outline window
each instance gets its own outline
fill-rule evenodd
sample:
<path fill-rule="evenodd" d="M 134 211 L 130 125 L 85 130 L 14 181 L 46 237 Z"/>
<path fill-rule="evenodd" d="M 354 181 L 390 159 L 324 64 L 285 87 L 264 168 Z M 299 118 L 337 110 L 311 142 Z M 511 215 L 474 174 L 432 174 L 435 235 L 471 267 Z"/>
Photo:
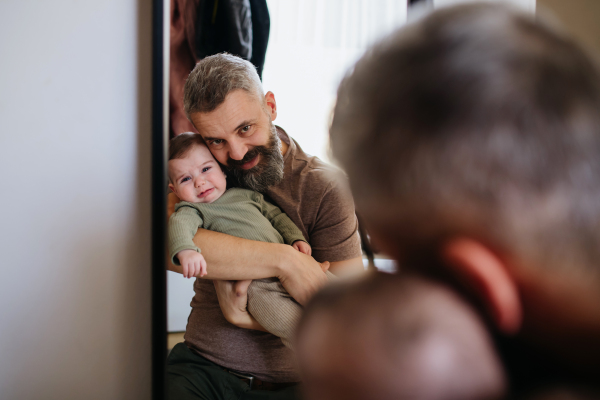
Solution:
<path fill-rule="evenodd" d="M 263 76 L 264 90 L 274 92 L 278 107 L 278 115 L 275 123 L 285 129 L 301 146 L 305 152 L 330 162 L 327 152 L 329 118 L 335 102 L 337 88 L 346 71 L 363 53 L 369 44 L 406 22 L 407 10 L 406 0 L 267 0 L 271 19 L 271 29 Z"/>

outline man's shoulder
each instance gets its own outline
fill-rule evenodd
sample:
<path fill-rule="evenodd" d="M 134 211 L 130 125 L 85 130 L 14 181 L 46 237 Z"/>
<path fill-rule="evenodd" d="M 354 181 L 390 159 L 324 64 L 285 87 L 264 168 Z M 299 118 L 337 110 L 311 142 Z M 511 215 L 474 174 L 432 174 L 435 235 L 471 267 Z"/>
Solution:
<path fill-rule="evenodd" d="M 335 187 L 341 184 L 345 187 L 347 180 L 347 175 L 339 168 L 326 162 L 315 156 L 309 155 L 303 152 L 296 142 L 297 147 L 293 157 L 290 173 L 288 178 L 294 181 L 298 181 L 298 184 L 309 185 L 314 188 L 320 188 L 323 190 L 330 187 Z"/>
<path fill-rule="evenodd" d="M 315 157 L 311 157 L 307 162 L 306 166 L 299 172 L 300 178 L 298 183 L 303 186 L 308 187 L 310 191 L 315 192 L 323 193 L 330 191 L 346 190 L 348 187 L 348 182 L 346 174 L 342 170 Z"/>

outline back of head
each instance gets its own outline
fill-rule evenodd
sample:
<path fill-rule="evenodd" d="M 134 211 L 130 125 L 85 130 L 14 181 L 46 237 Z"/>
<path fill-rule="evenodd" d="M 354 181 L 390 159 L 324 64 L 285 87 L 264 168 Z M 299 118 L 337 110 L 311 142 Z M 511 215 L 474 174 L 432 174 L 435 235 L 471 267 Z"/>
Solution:
<path fill-rule="evenodd" d="M 188 77 L 184 87 L 184 110 L 189 120 L 191 114 L 211 112 L 224 102 L 227 95 L 234 90 L 243 90 L 263 101 L 264 95 L 261 82 L 255 67 L 252 63 L 239 57 L 224 53 L 207 57 L 198 62 Z"/>
<path fill-rule="evenodd" d="M 443 9 L 397 32 L 374 47 L 360 60 L 341 84 L 331 129 L 331 144 L 334 155 L 349 174 L 358 209 L 369 222 L 383 233 L 416 248 L 455 234 L 469 234 L 508 249 L 520 257 L 536 260 L 536 264 L 597 266 L 600 261 L 600 153 L 600 74 L 592 61 L 576 44 L 532 19 L 503 6 L 483 3 Z"/>
<path fill-rule="evenodd" d="M 439 284 L 420 279 L 377 273 L 360 281 L 332 286 L 318 293 L 309 304 L 299 325 L 297 351 L 307 393 L 311 399 L 377 400 L 408 398 L 416 400 L 487 399 L 500 398 L 505 390 L 504 374 L 494 350 L 488 333 L 474 310 L 455 293 Z"/>

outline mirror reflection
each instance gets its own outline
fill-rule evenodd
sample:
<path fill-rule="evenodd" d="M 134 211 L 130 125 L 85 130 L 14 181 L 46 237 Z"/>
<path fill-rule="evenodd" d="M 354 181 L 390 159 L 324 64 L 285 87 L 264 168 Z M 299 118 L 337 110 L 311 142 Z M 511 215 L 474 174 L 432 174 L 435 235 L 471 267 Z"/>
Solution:
<path fill-rule="evenodd" d="M 600 76 L 580 49 L 543 22 L 530 18 L 536 1 L 512 1 L 520 7 L 484 3 L 452 5 L 458 1 L 364 2 L 287 1 L 189 2 L 182 0 L 171 3 L 171 139 L 169 153 L 169 327 L 171 340 L 167 371 L 170 398 L 382 399 L 403 397 L 493 399 L 540 386 L 549 375 L 563 383 L 582 382 L 587 391 L 599 355 L 591 335 L 565 334 L 564 329 L 587 329 L 598 313 L 596 290 L 571 274 L 536 274 L 536 265 L 552 261 L 534 256 L 557 236 L 545 236 L 547 223 L 570 232 L 569 218 L 548 220 L 545 213 L 530 210 L 528 221 L 514 219 L 509 209 L 557 194 L 535 180 L 543 172 L 562 184 L 565 173 L 593 163 L 597 154 L 554 152 L 554 144 L 583 145 L 579 129 L 597 124 L 596 99 L 588 90 Z M 587 293 L 568 307 L 586 309 L 575 319 L 553 306 L 577 293 Z M 546 116 L 578 120 L 573 132 L 552 130 Z M 529 332 L 545 326 L 558 333 L 540 348 Z M 373 244 L 403 265 L 398 274 L 366 270 L 399 271 L 391 261 L 374 257 Z M 414 17 L 414 23 L 376 44 L 376 40 Z M 543 317 L 549 308 L 565 319 L 550 325 Z M 575 115 L 560 105 L 565 101 L 583 105 Z M 549 282 L 560 283 L 562 296 L 548 290 Z M 520 376 L 519 364 L 541 373 Z M 546 165 L 557 157 L 562 161 L 553 173 Z M 570 251 L 556 243 L 556 260 Z M 554 50 L 577 65 L 558 62 Z M 567 344 L 572 341 L 585 343 L 586 352 Z M 545 364 L 546 357 L 562 358 L 562 362 Z M 330 162 L 330 151 L 344 172 Z M 587 85 L 571 87 L 572 78 Z M 574 201 L 569 215 L 579 215 Z M 572 366 L 581 373 L 566 374 Z"/>
<path fill-rule="evenodd" d="M 327 131 L 337 86 L 346 71 L 370 43 L 406 21 L 406 3 L 397 1 L 361 2 L 301 1 L 199 2 L 171 1 L 170 97 L 169 214 L 170 271 L 168 277 L 168 318 L 170 362 L 186 365 L 202 359 L 197 368 L 221 367 L 210 380 L 230 380 L 235 374 L 249 377 L 254 388 L 286 389 L 292 396 L 298 379 L 293 352 L 293 329 L 309 296 L 329 281 L 364 273 L 365 265 L 353 202 L 343 173 L 329 163 Z M 384 268 L 394 269 L 390 260 L 376 261 Z M 183 392 L 190 389 L 175 382 Z"/>

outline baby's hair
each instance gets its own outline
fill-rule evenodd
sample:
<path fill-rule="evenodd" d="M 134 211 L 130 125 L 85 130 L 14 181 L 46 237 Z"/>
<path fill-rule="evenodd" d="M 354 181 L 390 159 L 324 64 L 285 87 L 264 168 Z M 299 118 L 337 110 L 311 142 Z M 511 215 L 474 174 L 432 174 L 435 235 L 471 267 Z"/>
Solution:
<path fill-rule="evenodd" d="M 176 136 L 170 140 L 169 145 L 169 154 L 168 161 L 175 159 L 179 159 L 184 157 L 188 152 L 190 150 L 196 146 L 206 146 L 206 145 L 201 135 L 196 133 L 190 132 L 185 132 Z M 169 182 L 173 182 L 169 172 L 168 175 Z"/>
<path fill-rule="evenodd" d="M 296 330 L 296 344 L 301 372 L 304 376 L 305 389 L 315 398 L 343 399 L 347 393 L 342 393 L 336 397 L 326 396 L 342 385 L 354 394 L 353 399 L 395 399 L 399 398 L 424 399 L 489 399 L 502 398 L 505 387 L 504 373 L 488 332 L 474 309 L 460 296 L 442 284 L 413 276 L 394 274 L 375 273 L 360 280 L 332 285 L 315 294 L 308 304 Z M 352 381 L 352 376 L 361 376 L 360 380 Z"/>
<path fill-rule="evenodd" d="M 206 146 L 206 145 L 201 135 L 196 133 L 190 132 L 185 132 L 176 136 L 170 140 L 169 145 L 169 155 L 168 160 L 178 159 L 184 157 L 187 152 L 192 148 L 197 145 L 202 146 Z"/>

